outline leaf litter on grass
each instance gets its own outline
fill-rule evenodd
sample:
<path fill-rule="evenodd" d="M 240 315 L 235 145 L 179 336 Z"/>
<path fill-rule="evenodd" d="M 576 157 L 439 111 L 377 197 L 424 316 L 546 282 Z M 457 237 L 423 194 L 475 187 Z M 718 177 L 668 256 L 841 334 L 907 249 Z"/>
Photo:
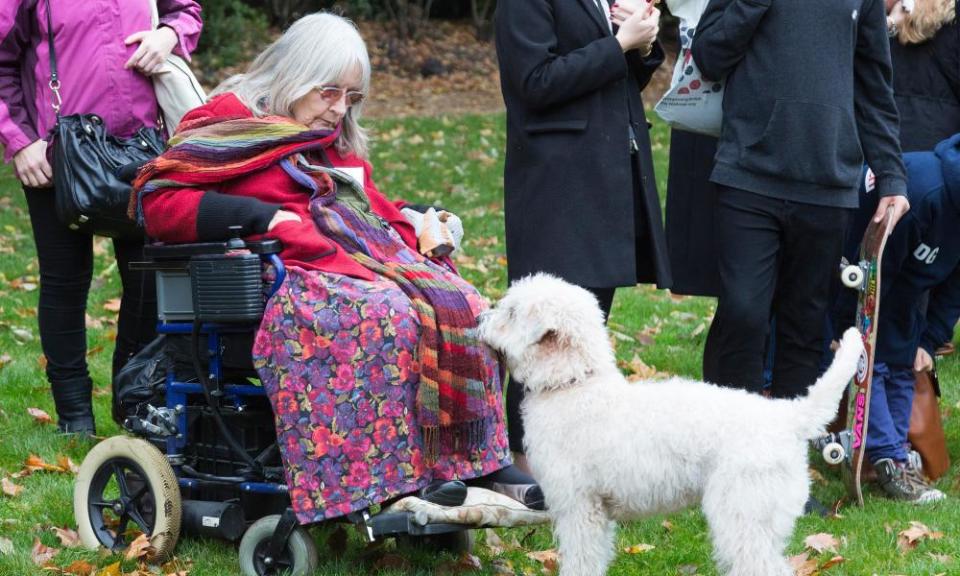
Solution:
<path fill-rule="evenodd" d="M 904 554 L 916 548 L 919 543 L 924 540 L 938 540 L 944 537 L 944 533 L 939 531 L 932 530 L 922 523 L 915 521 L 910 521 L 910 527 L 898 533 L 897 544 L 899 551 Z"/>

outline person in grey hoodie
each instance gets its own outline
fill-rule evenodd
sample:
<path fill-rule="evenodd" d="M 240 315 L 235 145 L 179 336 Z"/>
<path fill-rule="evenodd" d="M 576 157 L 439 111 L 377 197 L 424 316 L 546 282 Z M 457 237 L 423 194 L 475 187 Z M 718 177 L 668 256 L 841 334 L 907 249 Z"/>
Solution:
<path fill-rule="evenodd" d="M 710 180 L 718 185 L 717 234 L 721 285 L 717 311 L 708 336 L 704 357 L 704 378 L 710 382 L 759 392 L 762 388 L 764 351 L 771 315 L 776 315 L 776 346 L 771 396 L 785 398 L 802 395 L 817 378 L 823 346 L 823 328 L 829 303 L 830 286 L 841 259 L 848 209 L 858 206 L 858 184 L 864 157 L 876 174 L 879 203 L 874 217 L 879 220 L 891 206 L 897 220 L 907 211 L 905 172 L 898 141 L 898 117 L 892 92 L 890 56 L 883 0 L 711 0 L 699 23 L 692 49 L 694 59 L 705 78 L 726 80 L 722 130 Z"/>

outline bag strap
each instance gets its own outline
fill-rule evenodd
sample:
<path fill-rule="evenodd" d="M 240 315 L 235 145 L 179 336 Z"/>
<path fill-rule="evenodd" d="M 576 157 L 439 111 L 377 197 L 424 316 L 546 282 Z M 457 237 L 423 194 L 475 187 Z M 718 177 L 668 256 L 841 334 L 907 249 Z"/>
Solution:
<path fill-rule="evenodd" d="M 48 31 L 48 46 L 50 65 L 50 80 L 48 84 L 53 94 L 53 99 L 52 106 L 56 114 L 57 119 L 59 122 L 62 102 L 60 91 L 60 82 L 57 67 L 57 62 L 53 37 L 54 33 L 51 13 L 50 0 L 45 0 L 47 21 Z"/>
<path fill-rule="evenodd" d="M 152 29 L 158 29 L 160 21 L 158 8 L 156 0 L 148 0 L 148 4 L 150 5 L 151 15 L 151 21 Z"/>

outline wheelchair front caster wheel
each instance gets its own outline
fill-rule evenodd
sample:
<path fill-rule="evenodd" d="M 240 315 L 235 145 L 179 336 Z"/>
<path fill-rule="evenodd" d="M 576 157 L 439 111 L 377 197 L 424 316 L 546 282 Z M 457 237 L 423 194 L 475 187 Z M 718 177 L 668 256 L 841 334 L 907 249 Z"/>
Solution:
<path fill-rule="evenodd" d="M 849 265 L 844 268 L 841 274 L 841 281 L 846 287 L 856 289 L 861 287 L 864 279 L 864 274 L 863 269 L 856 265 Z"/>
<path fill-rule="evenodd" d="M 280 515 L 272 515 L 261 518 L 249 527 L 242 538 L 239 549 L 239 558 L 242 574 L 246 576 L 263 576 L 284 574 L 291 576 L 308 576 L 314 573 L 319 564 L 316 546 L 307 531 L 299 526 L 293 529 L 283 553 L 277 558 L 270 557 L 267 552 L 270 541 L 280 520 Z"/>
<path fill-rule="evenodd" d="M 827 463 L 833 465 L 840 464 L 845 457 L 845 450 L 838 442 L 832 442 L 823 447 L 822 452 L 822 456 Z"/>
<path fill-rule="evenodd" d="M 84 546 L 91 548 L 102 546 L 114 552 L 124 549 L 141 533 L 148 535 L 159 559 L 170 557 L 178 540 L 181 524 L 182 502 L 176 477 L 165 456 L 154 446 L 145 440 L 123 436 L 115 436 L 101 442 L 94 447 L 83 460 L 77 476 L 74 492 L 74 512 L 80 538 Z"/>

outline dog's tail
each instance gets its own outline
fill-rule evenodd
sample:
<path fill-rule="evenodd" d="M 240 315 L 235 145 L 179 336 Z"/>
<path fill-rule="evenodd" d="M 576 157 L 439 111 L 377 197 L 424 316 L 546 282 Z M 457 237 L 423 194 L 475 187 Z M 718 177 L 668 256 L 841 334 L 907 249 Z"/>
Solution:
<path fill-rule="evenodd" d="M 864 349 L 861 333 L 855 328 L 850 328 L 844 333 L 839 347 L 829 368 L 809 390 L 807 396 L 798 400 L 802 414 L 799 420 L 800 431 L 804 439 L 812 439 L 823 435 L 826 426 L 836 417 L 842 393 L 858 369 Z"/>

